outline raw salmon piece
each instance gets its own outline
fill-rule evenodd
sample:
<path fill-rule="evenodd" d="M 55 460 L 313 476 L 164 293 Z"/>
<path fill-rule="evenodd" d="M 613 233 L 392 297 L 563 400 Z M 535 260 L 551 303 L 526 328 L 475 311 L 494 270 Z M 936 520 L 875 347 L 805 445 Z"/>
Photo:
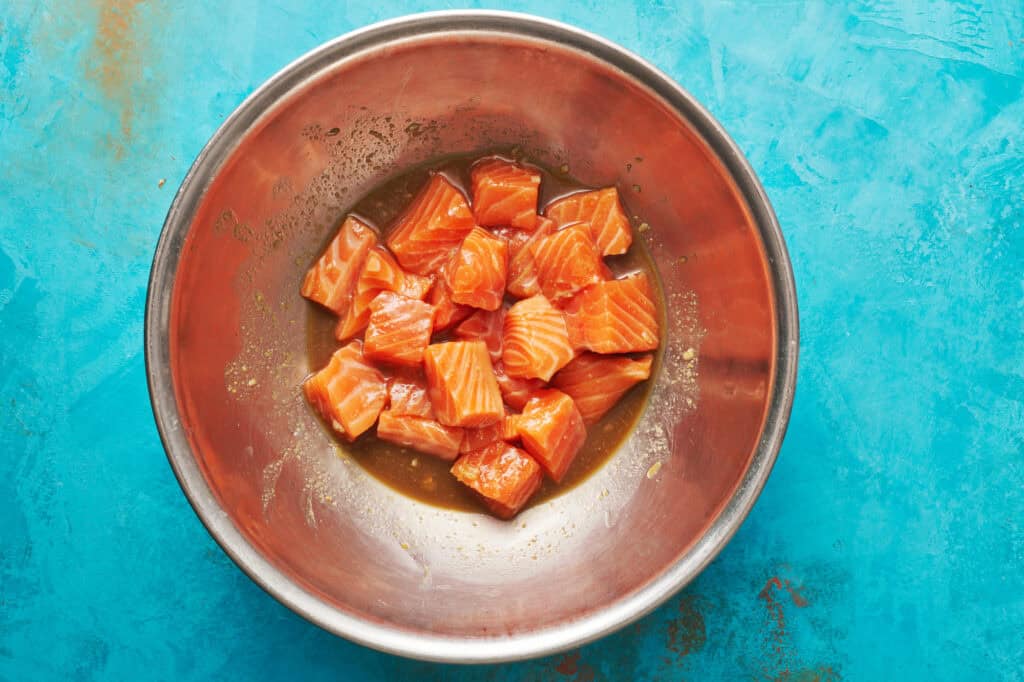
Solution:
<path fill-rule="evenodd" d="M 505 371 L 503 364 L 499 362 L 494 365 L 495 376 L 505 404 L 517 410 L 521 410 L 529 399 L 538 391 L 543 389 L 547 386 L 544 381 L 535 378 L 529 379 L 509 376 Z"/>
<path fill-rule="evenodd" d="M 364 352 L 366 357 L 379 361 L 402 365 L 415 366 L 422 362 L 424 350 L 429 343 L 433 328 L 433 307 L 428 303 L 386 291 L 379 294 L 370 305 L 371 312 L 364 339 Z"/>
<path fill-rule="evenodd" d="M 626 253 L 632 242 L 631 226 L 625 212 L 622 207 L 615 187 L 571 194 L 550 204 L 545 211 L 545 215 L 553 220 L 561 227 L 577 221 L 586 223 L 600 255 L 616 255 Z"/>
<path fill-rule="evenodd" d="M 379 438 L 435 456 L 447 461 L 452 461 L 458 456 L 463 438 L 463 428 L 441 425 L 436 420 L 406 415 L 396 415 L 389 410 L 384 410 L 380 415 L 376 433 Z"/>
<path fill-rule="evenodd" d="M 556 223 L 545 218 L 539 218 L 536 230 L 525 239 L 518 238 L 509 240 L 510 246 L 510 254 L 506 288 L 508 293 L 519 298 L 527 298 L 541 292 L 537 277 L 537 271 L 534 256 L 530 247 L 541 239 L 554 232 Z"/>
<path fill-rule="evenodd" d="M 424 354 L 424 367 L 428 383 L 431 402 L 438 421 L 445 425 L 478 428 L 495 423 L 505 414 L 501 396 L 484 341 L 456 341 L 429 345 Z"/>
<path fill-rule="evenodd" d="M 507 442 L 514 442 L 519 440 L 520 436 L 518 428 L 518 414 L 506 414 L 501 423 L 501 439 Z"/>
<path fill-rule="evenodd" d="M 473 214 L 463 194 L 441 174 L 434 174 L 403 214 L 398 218 L 386 243 L 404 269 L 423 276 L 431 274 L 449 259 L 475 225 Z"/>
<path fill-rule="evenodd" d="M 516 515 L 540 486 L 543 476 L 540 466 L 527 453 L 508 443 L 496 442 L 483 449 L 465 454 L 454 463 L 451 472 L 457 479 L 478 494 L 487 507 L 499 518 L 508 519 Z"/>
<path fill-rule="evenodd" d="M 301 289 L 301 295 L 323 305 L 338 314 L 344 314 L 352 296 L 354 285 L 368 252 L 377 242 L 377 237 L 373 230 L 352 216 L 348 216 L 342 224 L 337 234 L 317 261 L 306 273 Z"/>
<path fill-rule="evenodd" d="M 500 441 L 512 442 L 518 439 L 518 434 L 515 425 L 514 415 L 507 415 L 499 421 L 489 426 L 477 429 L 465 429 L 460 451 L 464 453 L 478 450 Z"/>
<path fill-rule="evenodd" d="M 460 339 L 469 340 L 477 339 L 485 342 L 493 364 L 499 362 L 502 356 L 503 324 L 506 310 L 502 308 L 493 311 L 477 310 L 456 327 L 454 334 Z"/>
<path fill-rule="evenodd" d="M 546 235 L 552 233 L 558 229 L 558 224 L 553 220 L 545 216 L 538 216 L 537 223 L 537 227 L 534 231 L 543 229 Z"/>
<path fill-rule="evenodd" d="M 378 245 L 368 254 L 356 286 L 356 294 L 363 297 L 370 297 L 366 301 L 366 306 L 381 291 L 391 291 L 415 299 L 424 300 L 433 281 L 430 277 L 407 272 L 403 269 L 388 250 Z"/>
<path fill-rule="evenodd" d="M 427 383 L 421 369 L 400 372 L 388 379 L 388 409 L 393 416 L 412 416 L 430 419 L 435 418 L 428 392 Z"/>
<path fill-rule="evenodd" d="M 356 283 L 351 305 L 340 319 L 335 329 L 335 336 L 338 340 L 343 341 L 361 332 L 369 321 L 370 312 L 369 305 L 377 295 L 383 291 L 391 291 L 415 299 L 424 300 L 432 284 L 432 278 L 405 272 L 390 253 L 380 246 L 376 246 L 368 253 Z"/>
<path fill-rule="evenodd" d="M 510 261 L 518 253 L 522 246 L 528 242 L 533 233 L 520 229 L 508 227 L 497 227 L 490 230 L 493 235 L 504 240 L 508 243 L 508 252 Z M 554 223 L 542 217 L 538 217 L 538 221 L 547 221 L 551 226 L 552 232 Z"/>
<path fill-rule="evenodd" d="M 383 375 L 364 358 L 361 341 L 354 341 L 334 352 L 326 367 L 305 380 L 303 387 L 307 399 L 331 425 L 339 433 L 352 440 L 373 426 L 384 406 L 387 396 L 387 387 Z"/>
<path fill-rule="evenodd" d="M 516 428 L 526 450 L 535 457 L 550 478 L 559 483 L 586 439 L 586 429 L 582 416 L 569 395 L 554 389 L 546 389 L 534 395 L 524 407 L 522 414 L 516 417 Z"/>
<path fill-rule="evenodd" d="M 357 308 L 355 302 L 357 297 L 353 297 L 352 304 L 347 309 L 344 315 L 340 318 L 335 326 L 334 333 L 335 338 L 339 341 L 345 341 L 355 336 L 365 328 L 368 322 L 370 314 L 368 306 Z"/>
<path fill-rule="evenodd" d="M 587 226 L 578 224 L 557 231 L 532 244 L 530 248 L 534 260 L 538 283 L 543 294 L 550 300 L 555 302 L 572 296 L 586 287 L 606 279 L 606 268 L 592 241 Z"/>
<path fill-rule="evenodd" d="M 451 298 L 443 275 L 445 268 L 441 268 L 441 275 L 435 279 L 427 299 L 434 307 L 434 332 L 443 331 L 465 319 L 474 312 L 474 307 L 455 303 Z"/>
<path fill-rule="evenodd" d="M 548 382 L 552 375 L 572 360 L 574 352 L 563 315 L 542 294 L 516 302 L 507 312 L 503 327 L 503 347 L 502 362 L 506 373 L 512 377 L 527 378 L 538 378 Z"/>
<path fill-rule="evenodd" d="M 492 235 L 482 228 L 475 227 L 465 238 L 444 270 L 444 276 L 451 299 L 456 303 L 467 305 L 486 310 L 494 310 L 501 306 L 506 286 L 508 251 L 507 241 Z"/>
<path fill-rule="evenodd" d="M 595 423 L 611 409 L 628 390 L 638 383 L 649 378 L 652 364 L 652 356 L 648 354 L 638 359 L 622 356 L 607 356 L 591 353 L 584 353 L 576 358 L 554 376 L 551 384 L 572 398 L 587 425 Z"/>
<path fill-rule="evenodd" d="M 530 231 L 534 230 L 537 217 L 537 202 L 541 177 L 540 173 L 499 158 L 479 160 L 471 169 L 472 204 L 477 224 L 484 226 L 510 226 Z"/>
<path fill-rule="evenodd" d="M 418 275 L 411 273 L 404 273 L 404 281 L 401 287 L 395 292 L 417 300 L 425 300 L 433 284 L 433 277 L 429 277 Z"/>
<path fill-rule="evenodd" d="M 589 287 L 572 299 L 564 309 L 573 347 L 608 354 L 649 351 L 657 348 L 659 343 L 659 329 L 653 291 L 646 274 L 640 273 L 623 279 L 606 281 Z"/>

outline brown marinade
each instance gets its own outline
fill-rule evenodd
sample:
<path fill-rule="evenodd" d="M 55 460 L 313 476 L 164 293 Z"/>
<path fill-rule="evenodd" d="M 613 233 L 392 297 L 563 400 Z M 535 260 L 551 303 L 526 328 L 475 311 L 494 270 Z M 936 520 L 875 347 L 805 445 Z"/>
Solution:
<path fill-rule="evenodd" d="M 338 441 L 339 446 L 378 480 L 410 497 L 440 507 L 479 512 L 480 507 L 470 491 L 449 473 L 451 463 L 379 439 L 370 431 L 352 443 Z M 547 479 L 526 507 L 539 504 L 572 488 L 602 466 L 630 432 L 643 410 L 653 381 L 649 380 L 634 387 L 596 424 L 588 428 L 588 437 L 561 483 L 556 485 Z M 469 165 L 482 154 L 444 157 L 414 168 L 378 186 L 355 205 L 350 212 L 384 232 L 425 182 L 431 169 L 443 172 L 455 185 L 464 189 L 468 187 Z M 319 306 L 311 305 L 307 334 L 307 351 L 310 367 L 322 367 L 339 346 L 333 335 L 337 317 Z M 606 259 L 615 274 L 644 270 L 656 279 L 653 263 L 641 239 L 635 239 L 627 254 Z M 542 174 L 540 207 L 570 192 L 589 188 L 549 169 L 533 164 Z M 658 370 L 659 352 L 652 370 L 652 380 Z"/>

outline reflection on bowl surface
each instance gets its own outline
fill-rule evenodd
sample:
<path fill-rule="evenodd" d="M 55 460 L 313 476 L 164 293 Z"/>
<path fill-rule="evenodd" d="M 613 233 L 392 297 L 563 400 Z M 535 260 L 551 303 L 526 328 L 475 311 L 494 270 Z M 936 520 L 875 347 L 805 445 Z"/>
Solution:
<path fill-rule="evenodd" d="M 174 201 L 154 261 L 147 315 L 147 358 L 155 414 L 175 472 L 205 525 L 243 569 L 287 605 L 331 631 L 381 649 L 420 658 L 457 661 L 508 660 L 560 650 L 606 633 L 653 608 L 699 572 L 736 530 L 767 477 L 784 433 L 795 382 L 797 332 L 795 295 L 784 245 L 769 204 L 746 162 L 711 117 L 665 77 L 619 48 L 565 26 L 518 15 L 464 12 L 423 15 L 381 24 L 328 44 L 287 67 L 240 107 L 204 150 Z M 311 368 L 306 343 L 313 308 L 296 294 L 305 269 L 341 217 L 374 186 L 442 154 L 479 152 L 514 146 L 548 168 L 563 168 L 588 186 L 618 185 L 630 209 L 648 223 L 636 234 L 653 257 L 664 292 L 666 339 L 646 409 L 610 462 L 576 486 L 504 523 L 482 514 L 427 506 L 380 483 L 339 449 L 305 404 L 298 387 Z"/>

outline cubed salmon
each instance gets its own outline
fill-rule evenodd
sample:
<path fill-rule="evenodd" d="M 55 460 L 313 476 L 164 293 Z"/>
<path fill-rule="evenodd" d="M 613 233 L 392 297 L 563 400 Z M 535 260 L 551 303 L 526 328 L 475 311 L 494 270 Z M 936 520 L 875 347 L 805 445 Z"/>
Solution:
<path fill-rule="evenodd" d="M 615 186 L 602 189 L 575 193 L 554 201 L 545 209 L 545 215 L 556 222 L 560 228 L 575 222 L 585 223 L 588 227 L 600 255 L 616 255 L 626 253 L 632 242 L 632 234 L 628 217 L 623 209 Z"/>
<path fill-rule="evenodd" d="M 345 315 L 340 318 L 335 330 L 335 337 L 342 342 L 364 330 L 370 317 L 370 304 L 381 291 L 389 291 L 422 301 L 426 296 L 432 284 L 432 278 L 405 272 L 390 253 L 380 246 L 375 246 L 368 253 L 356 283 L 351 304 L 348 308 Z"/>
<path fill-rule="evenodd" d="M 377 361 L 408 366 L 417 366 L 422 362 L 424 350 L 429 343 L 433 329 L 433 307 L 427 303 L 385 290 L 379 294 L 370 305 L 371 312 L 364 339 L 364 352 L 367 358 Z"/>
<path fill-rule="evenodd" d="M 538 462 L 553 481 L 560 482 L 586 439 L 586 428 L 582 416 L 569 395 L 554 389 L 546 389 L 535 394 L 525 405 L 522 413 L 515 418 L 515 425 L 524 447 Z"/>
<path fill-rule="evenodd" d="M 587 425 L 594 424 L 612 408 L 631 387 L 649 378 L 652 364 L 652 356 L 648 354 L 636 359 L 626 356 L 611 356 L 592 353 L 583 353 L 558 372 L 553 378 L 551 384 L 572 398 Z"/>
<path fill-rule="evenodd" d="M 322 255 L 306 273 L 301 289 L 301 295 L 326 307 L 339 315 L 343 315 L 349 306 L 356 280 L 369 251 L 377 242 L 377 236 L 371 228 L 352 216 L 348 216 Z"/>
<path fill-rule="evenodd" d="M 399 217 L 387 239 L 387 245 L 404 269 L 420 275 L 430 275 L 449 259 L 475 225 L 473 214 L 463 194 L 441 174 L 433 174 L 405 212 Z"/>
<path fill-rule="evenodd" d="M 446 330 L 462 321 L 476 310 L 470 306 L 456 303 L 451 299 L 447 284 L 443 275 L 446 268 L 442 268 L 439 275 L 435 280 L 426 299 L 434 306 L 434 332 L 440 332 Z"/>
<path fill-rule="evenodd" d="M 380 414 L 376 435 L 383 440 L 395 443 L 428 454 L 438 457 L 446 461 L 452 461 L 458 456 L 463 438 L 463 428 L 446 426 L 432 419 L 406 415 L 397 415 L 386 409 Z"/>
<path fill-rule="evenodd" d="M 426 379 L 421 368 L 401 369 L 388 379 L 388 400 L 387 409 L 395 416 L 413 416 L 430 419 L 435 418 L 429 396 Z"/>
<path fill-rule="evenodd" d="M 508 252 L 510 261 L 519 251 L 522 246 L 528 242 L 534 231 L 527 231 L 522 229 L 507 227 L 494 227 L 489 230 L 495 236 L 505 240 L 508 244 Z M 542 217 L 538 217 L 538 221 L 543 221 L 551 226 L 551 231 L 553 231 L 554 222 Z"/>
<path fill-rule="evenodd" d="M 503 324 L 506 311 L 502 306 L 493 311 L 478 310 L 467 318 L 456 327 L 454 332 L 457 338 L 468 340 L 482 340 L 486 345 L 493 364 L 501 360 L 503 337 Z"/>
<path fill-rule="evenodd" d="M 541 293 L 537 275 L 537 269 L 531 246 L 555 231 L 555 222 L 545 218 L 538 218 L 537 226 L 532 234 L 527 234 L 525 238 L 516 234 L 508 238 L 509 244 L 509 262 L 506 287 L 508 293 L 519 298 L 525 298 Z"/>
<path fill-rule="evenodd" d="M 493 443 L 500 441 L 512 442 L 519 438 L 515 425 L 515 415 L 506 415 L 497 422 L 491 425 L 477 429 L 464 429 L 464 437 L 460 449 L 463 453 L 481 449 Z"/>
<path fill-rule="evenodd" d="M 574 352 L 563 315 L 542 294 L 515 302 L 507 312 L 503 327 L 503 348 L 502 361 L 505 372 L 511 376 L 528 379 L 537 378 L 546 381 L 573 358 Z"/>
<path fill-rule="evenodd" d="M 650 351 L 659 346 L 659 328 L 653 290 L 646 274 L 640 273 L 623 279 L 604 281 L 589 287 L 572 298 L 563 310 L 574 349 L 585 349 L 604 354 L 611 354 Z"/>
<path fill-rule="evenodd" d="M 334 352 L 326 367 L 312 375 L 304 382 L 303 387 L 307 399 L 333 428 L 348 439 L 353 440 L 371 427 L 376 421 L 387 399 L 387 385 L 382 373 L 364 357 L 361 341 L 354 341 Z"/>
<path fill-rule="evenodd" d="M 505 293 L 508 255 L 508 246 L 505 240 L 494 236 L 482 228 L 474 228 L 465 238 L 446 266 L 444 276 L 452 302 L 486 310 L 494 310 L 500 307 Z"/>
<path fill-rule="evenodd" d="M 456 461 L 451 470 L 453 475 L 477 494 L 488 508 L 499 518 L 508 519 L 516 515 L 540 486 L 543 474 L 539 465 L 523 450 L 504 442 L 495 442 L 485 448 L 465 454 Z"/>
<path fill-rule="evenodd" d="M 478 428 L 497 422 L 504 415 L 504 408 L 486 346 L 483 341 L 455 341 L 428 345 L 424 354 L 424 368 L 428 383 L 431 402 L 438 421 L 445 425 Z"/>
<path fill-rule="evenodd" d="M 595 248 L 589 231 L 585 225 L 577 224 L 557 231 L 530 245 L 540 290 L 551 302 L 557 302 L 570 297 L 588 286 L 606 279 L 607 270 L 599 254 Z"/>
<path fill-rule="evenodd" d="M 546 387 L 546 382 L 536 378 L 524 378 L 510 376 L 505 370 L 502 362 L 494 363 L 494 371 L 504 403 L 513 409 L 521 410 L 534 393 Z"/>
<path fill-rule="evenodd" d="M 478 225 L 491 227 L 510 226 L 530 231 L 534 229 L 537 217 L 537 202 L 541 177 L 539 172 L 499 158 L 488 158 L 478 162 L 471 168 L 471 186 L 473 210 Z"/>

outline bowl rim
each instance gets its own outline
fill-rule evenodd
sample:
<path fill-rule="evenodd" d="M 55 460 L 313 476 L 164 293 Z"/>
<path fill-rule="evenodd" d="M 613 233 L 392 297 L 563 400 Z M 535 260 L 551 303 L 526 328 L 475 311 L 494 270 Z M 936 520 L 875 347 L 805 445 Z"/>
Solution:
<path fill-rule="evenodd" d="M 602 37 L 561 22 L 522 13 L 486 10 L 450 10 L 407 15 L 373 24 L 324 43 L 285 66 L 247 97 L 217 129 L 187 172 L 171 204 L 155 250 L 148 284 L 144 328 L 145 356 L 149 394 L 156 424 L 170 465 L 189 502 L 209 533 L 241 570 L 269 594 L 312 623 L 349 640 L 388 653 L 422 660 L 450 663 L 491 663 L 521 660 L 558 653 L 591 642 L 645 616 L 687 585 L 720 553 L 750 512 L 772 469 L 784 437 L 795 393 L 799 345 L 797 297 L 791 264 L 777 218 L 765 192 L 748 161 L 718 121 L 686 90 L 649 62 Z M 613 66 L 653 92 L 688 121 L 724 164 L 753 216 L 763 242 L 775 298 L 777 337 L 774 384 L 760 440 L 741 482 L 705 532 L 670 568 L 651 578 L 644 586 L 602 609 L 575 620 L 531 632 L 494 637 L 453 637 L 422 633 L 359 618 L 332 607 L 291 580 L 253 547 L 218 503 L 195 460 L 179 417 L 170 368 L 169 330 L 173 284 L 190 224 L 208 185 L 247 130 L 286 92 L 343 58 L 399 40 L 450 32 L 503 33 L 560 43 Z"/>

